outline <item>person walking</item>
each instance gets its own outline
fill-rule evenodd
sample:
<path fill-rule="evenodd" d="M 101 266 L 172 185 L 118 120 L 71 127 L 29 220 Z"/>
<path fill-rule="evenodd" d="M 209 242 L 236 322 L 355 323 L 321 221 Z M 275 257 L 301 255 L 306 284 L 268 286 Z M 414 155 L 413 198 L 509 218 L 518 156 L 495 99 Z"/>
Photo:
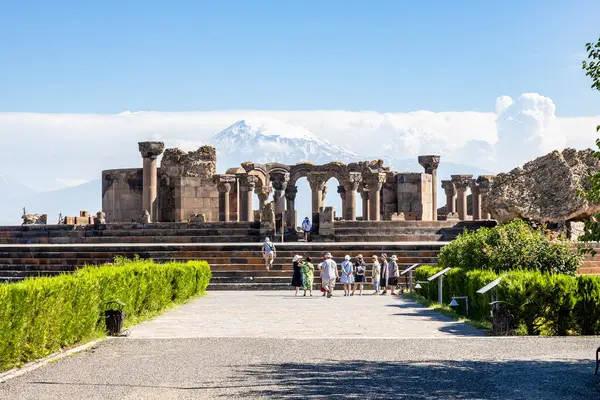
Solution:
<path fill-rule="evenodd" d="M 333 292 L 335 287 L 336 281 L 339 277 L 339 273 L 338 271 L 336 262 L 332 258 L 331 253 L 326 253 L 326 258 L 322 265 L 323 273 L 322 277 L 325 287 L 327 291 L 327 297 L 330 298 L 333 296 Z"/>
<path fill-rule="evenodd" d="M 304 296 L 306 296 L 307 289 L 309 292 L 311 297 L 313 296 L 312 292 L 314 277 L 314 271 L 315 267 L 312 263 L 312 259 L 309 255 L 302 264 L 303 285 L 304 291 Z"/>
<path fill-rule="evenodd" d="M 292 279 L 291 286 L 295 288 L 295 296 L 299 295 L 298 294 L 299 288 L 303 286 L 302 260 L 302 255 L 295 255 L 292 260 L 293 264 L 293 274 Z"/>
<path fill-rule="evenodd" d="M 353 296 L 356 290 L 357 286 L 359 287 L 359 296 L 362 296 L 364 284 L 366 280 L 366 274 L 365 276 L 367 266 L 363 259 L 362 254 L 358 254 L 356 262 L 354 268 L 356 272 L 356 276 L 354 285 L 351 296 Z"/>
<path fill-rule="evenodd" d="M 340 282 L 343 283 L 344 296 L 349 296 L 352 283 L 354 282 L 354 266 L 351 261 L 351 257 L 348 255 L 346 255 L 344 260 L 341 265 L 341 275 Z"/>
<path fill-rule="evenodd" d="M 383 289 L 381 295 L 386 295 L 387 293 L 388 268 L 389 265 L 387 259 L 387 254 L 383 253 L 382 255 L 381 253 L 381 268 L 380 283 L 380 287 Z"/>
<path fill-rule="evenodd" d="M 307 242 L 308 240 L 308 236 L 312 228 L 312 225 L 310 221 L 308 216 L 303 220 L 302 224 L 302 228 L 304 237 L 304 241 Z"/>
<path fill-rule="evenodd" d="M 391 260 L 388 265 L 388 273 L 387 271 L 388 277 L 387 286 L 391 287 L 391 294 L 394 295 L 396 294 L 396 288 L 398 284 L 399 272 L 399 267 L 397 263 L 397 256 L 392 254 Z"/>
<path fill-rule="evenodd" d="M 372 258 L 373 262 L 372 273 L 372 281 L 374 289 L 374 294 L 379 294 L 380 292 L 381 269 L 381 266 L 379 262 L 378 257 L 377 255 L 373 255 Z"/>
<path fill-rule="evenodd" d="M 271 268 L 273 264 L 274 260 L 276 256 L 276 249 L 274 244 L 270 241 L 269 237 L 265 237 L 261 252 L 263 257 L 265 261 L 265 267 L 268 272 Z"/>
<path fill-rule="evenodd" d="M 323 280 L 323 263 L 326 259 L 326 257 L 327 256 L 323 255 L 322 260 L 322 262 L 318 264 L 319 274 L 321 281 L 320 291 L 322 292 L 322 297 L 326 296 L 327 291 L 324 285 L 326 285 L 325 284 Z"/>

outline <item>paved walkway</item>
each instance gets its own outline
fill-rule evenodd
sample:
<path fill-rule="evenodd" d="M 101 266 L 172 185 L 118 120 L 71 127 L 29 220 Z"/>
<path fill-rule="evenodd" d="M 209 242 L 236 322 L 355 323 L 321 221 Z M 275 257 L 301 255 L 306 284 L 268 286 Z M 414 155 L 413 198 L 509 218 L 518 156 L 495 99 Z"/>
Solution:
<path fill-rule="evenodd" d="M 332 299 L 323 298 L 319 291 L 313 291 L 314 297 L 295 297 L 291 290 L 267 292 L 213 292 L 207 297 L 193 301 L 152 321 L 143 323 L 131 329 L 131 338 L 139 339 L 217 337 L 310 338 L 427 338 L 457 336 L 481 336 L 482 332 L 398 296 L 376 296 L 371 290 L 365 291 L 363 296 L 343 297 L 343 291 L 337 291 Z"/>
<path fill-rule="evenodd" d="M 593 374 L 595 348 L 600 344 L 599 338 L 494 338 L 398 297 L 294 298 L 291 292 L 214 292 L 151 321 L 132 327 L 130 338 L 116 338 L 102 342 L 94 349 L 63 359 L 0 385 L 0 399 L 273 399 L 436 399 L 600 399 L 600 381 Z"/>

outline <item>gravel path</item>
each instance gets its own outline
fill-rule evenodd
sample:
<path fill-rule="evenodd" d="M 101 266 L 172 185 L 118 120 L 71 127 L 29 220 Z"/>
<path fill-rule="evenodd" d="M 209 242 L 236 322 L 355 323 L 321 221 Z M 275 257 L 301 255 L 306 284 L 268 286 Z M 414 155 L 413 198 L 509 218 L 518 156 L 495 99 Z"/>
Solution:
<path fill-rule="evenodd" d="M 600 380 L 593 375 L 595 349 L 600 345 L 599 338 L 496 338 L 481 336 L 479 331 L 451 321 L 400 298 L 377 298 L 289 299 L 289 293 L 254 292 L 223 295 L 215 293 L 172 311 L 151 322 L 135 327 L 130 338 L 109 339 L 90 350 L 61 360 L 0 385 L 0 399 L 217 399 L 221 398 L 292 399 L 328 398 L 385 399 L 600 399 Z M 367 335 L 361 335 L 365 328 L 358 321 L 338 326 L 336 321 L 343 318 L 329 318 L 338 307 L 349 310 L 348 315 L 354 315 L 363 307 L 377 314 L 372 325 L 366 324 Z M 313 313 L 299 324 L 297 311 L 309 310 Z M 276 326 L 282 327 L 278 337 L 268 337 Z M 380 332 L 389 332 L 390 338 L 376 338 Z M 393 331 L 402 325 L 406 328 L 394 336 Z M 264 307 L 253 311 L 252 303 Z M 339 328 L 348 331 L 340 335 Z"/>

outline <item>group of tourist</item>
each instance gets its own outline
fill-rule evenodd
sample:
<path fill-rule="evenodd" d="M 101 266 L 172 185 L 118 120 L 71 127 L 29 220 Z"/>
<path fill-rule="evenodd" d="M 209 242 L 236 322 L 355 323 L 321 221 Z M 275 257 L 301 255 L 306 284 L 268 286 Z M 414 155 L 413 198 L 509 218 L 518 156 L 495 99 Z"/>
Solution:
<path fill-rule="evenodd" d="M 321 290 L 323 296 L 332 297 L 335 285 L 338 280 L 343 284 L 344 296 L 354 296 L 357 288 L 359 297 L 363 295 L 364 285 L 367 281 L 366 277 L 368 266 L 360 253 L 353 262 L 347 254 L 339 269 L 330 252 L 326 253 L 318 267 L 321 277 Z M 396 289 L 400 272 L 396 256 L 391 256 L 389 263 L 385 253 L 380 256 L 372 255 L 371 281 L 375 294 L 386 295 L 389 289 L 392 295 L 396 295 Z M 312 297 L 312 292 L 315 270 L 311 257 L 304 257 L 300 255 L 295 255 L 292 260 L 293 268 L 292 286 L 296 289 L 295 296 L 299 294 L 300 287 L 304 290 L 304 297 L 308 292 Z"/>
<path fill-rule="evenodd" d="M 315 267 L 312 258 L 295 255 L 292 260 L 293 272 L 291 286 L 295 288 L 295 295 L 298 296 L 300 289 L 304 291 L 304 297 L 308 293 L 312 297 L 315 269 L 319 272 L 321 279 L 321 292 L 330 299 L 333 294 L 337 280 L 343 284 L 344 296 L 354 296 L 358 288 L 358 295 L 362 297 L 367 277 L 368 264 L 360 253 L 353 262 L 350 256 L 346 255 L 340 269 L 330 253 L 325 253 L 322 261 Z M 375 294 L 387 295 L 388 290 L 395 296 L 400 272 L 396 254 L 392 255 L 389 262 L 387 254 L 383 253 L 379 256 L 373 254 L 371 265 L 371 282 Z M 275 246 L 267 236 L 263 244 L 261 252 L 265 261 L 266 270 L 271 270 L 276 254 Z"/>

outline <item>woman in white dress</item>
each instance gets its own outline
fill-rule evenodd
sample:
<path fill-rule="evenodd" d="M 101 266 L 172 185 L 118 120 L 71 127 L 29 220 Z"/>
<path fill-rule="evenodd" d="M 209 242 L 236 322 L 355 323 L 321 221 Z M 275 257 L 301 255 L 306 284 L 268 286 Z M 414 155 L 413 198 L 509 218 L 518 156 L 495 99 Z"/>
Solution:
<path fill-rule="evenodd" d="M 354 281 L 354 266 L 349 255 L 346 255 L 344 260 L 341 265 L 341 276 L 340 280 L 343 284 L 344 292 L 344 296 L 349 296 L 352 284 Z"/>

